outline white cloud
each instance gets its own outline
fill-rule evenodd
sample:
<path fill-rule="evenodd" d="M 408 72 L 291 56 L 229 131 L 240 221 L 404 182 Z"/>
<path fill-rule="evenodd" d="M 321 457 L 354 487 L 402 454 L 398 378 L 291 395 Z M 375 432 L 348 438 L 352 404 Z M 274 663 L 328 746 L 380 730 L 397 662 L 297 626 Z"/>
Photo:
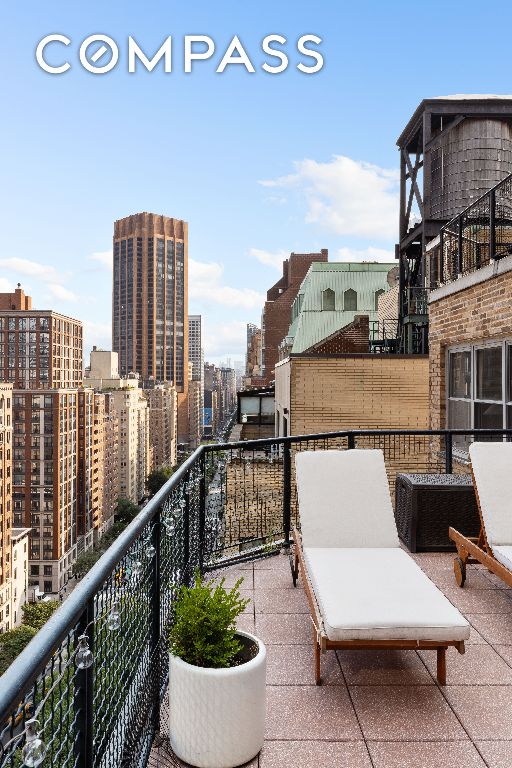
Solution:
<path fill-rule="evenodd" d="M 243 307 L 247 309 L 262 307 L 265 299 L 263 295 L 250 288 L 234 288 L 223 284 L 224 267 L 220 264 L 215 262 L 206 263 L 189 259 L 189 299 L 194 301 L 219 304 L 228 307 Z"/>
<path fill-rule="evenodd" d="M 329 162 L 319 162 L 307 159 L 295 163 L 295 173 L 272 180 L 265 180 L 258 182 L 265 187 L 295 190 L 306 198 L 307 207 L 305 221 L 340 235 L 352 235 L 391 241 L 396 237 L 398 214 L 398 172 L 344 156 L 336 156 Z"/>
<path fill-rule="evenodd" d="M 213 358 L 230 357 L 243 357 L 245 353 L 247 327 L 245 322 L 241 321 L 233 321 L 229 323 L 211 323 L 209 320 L 204 330 L 204 342 L 206 357 L 209 361 Z"/>
<path fill-rule="evenodd" d="M 0 293 L 11 293 L 14 291 L 14 287 L 7 278 L 0 277 Z"/>
<path fill-rule="evenodd" d="M 53 266 L 42 264 L 38 262 L 16 257 L 9 257 L 11 258 L 0 259 L 0 266 L 19 274 L 31 276 L 44 282 L 56 284 L 64 282 L 67 276 L 65 273 L 59 273 Z"/>
<path fill-rule="evenodd" d="M 281 271 L 283 261 L 289 257 L 289 253 L 282 249 L 276 252 L 272 252 L 255 248 L 251 248 L 249 252 L 250 256 L 256 259 L 261 263 L 265 265 L 270 266 L 280 271 Z"/>
<path fill-rule="evenodd" d="M 108 350 L 111 349 L 111 325 L 108 323 L 101 323 L 87 320 L 83 320 L 84 332 L 84 338 L 86 351 L 89 351 L 94 345 L 100 348 Z"/>
<path fill-rule="evenodd" d="M 78 296 L 74 293 L 61 285 L 52 283 L 48 283 L 46 287 L 49 292 L 51 297 L 63 301 L 78 301 Z"/>
<path fill-rule="evenodd" d="M 89 256 L 90 260 L 98 262 L 103 268 L 110 270 L 112 269 L 113 259 L 113 255 L 112 250 L 106 250 L 108 251 L 95 252 Z"/>
<path fill-rule="evenodd" d="M 395 256 L 394 251 L 373 247 L 371 246 L 365 249 L 354 249 L 346 247 L 338 249 L 337 254 L 338 258 L 343 261 L 353 261 L 357 262 L 368 261 L 374 261 L 387 263 L 391 263 L 395 262 Z"/>

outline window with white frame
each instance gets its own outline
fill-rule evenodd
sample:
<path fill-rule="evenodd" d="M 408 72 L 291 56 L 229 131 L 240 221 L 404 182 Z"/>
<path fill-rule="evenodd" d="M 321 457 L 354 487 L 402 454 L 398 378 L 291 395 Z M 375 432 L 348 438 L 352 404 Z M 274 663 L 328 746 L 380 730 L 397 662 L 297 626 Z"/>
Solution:
<path fill-rule="evenodd" d="M 448 349 L 447 363 L 448 429 L 503 429 L 512 427 L 512 340 L 481 343 Z M 470 436 L 455 436 L 453 442 L 454 446 L 465 451 L 471 441 Z"/>

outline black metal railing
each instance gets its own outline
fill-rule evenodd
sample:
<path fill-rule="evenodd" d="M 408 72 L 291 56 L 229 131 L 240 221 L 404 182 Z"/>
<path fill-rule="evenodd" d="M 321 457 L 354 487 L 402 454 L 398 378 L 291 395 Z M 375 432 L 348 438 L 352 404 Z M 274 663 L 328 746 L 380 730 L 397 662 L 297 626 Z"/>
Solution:
<path fill-rule="evenodd" d="M 389 318 L 382 320 L 369 321 L 369 351 L 373 353 L 394 353 L 398 352 L 398 345 L 399 323 L 398 318 Z"/>
<path fill-rule="evenodd" d="M 429 293 L 428 289 L 420 287 L 407 287 L 404 292 L 404 297 L 403 312 L 404 316 L 424 316 L 428 314 L 428 297 Z"/>
<path fill-rule="evenodd" d="M 156 732 L 165 730 L 165 722 L 160 723 L 160 709 L 167 687 L 167 633 L 172 617 L 176 588 L 191 581 L 196 570 L 213 572 L 234 563 L 273 555 L 289 545 L 292 526 L 298 520 L 293 462 L 297 451 L 356 448 L 382 448 L 393 495 L 397 472 L 468 472 L 467 463 L 453 446 L 461 436 L 490 440 L 512 439 L 512 430 L 390 431 L 349 431 L 200 446 L 148 503 L 79 584 L 0 679 L 0 768 L 21 766 L 26 721 L 35 715 L 47 753 L 43 766 L 83 768 L 146 767 Z"/>
<path fill-rule="evenodd" d="M 440 229 L 439 243 L 430 252 L 430 286 L 434 288 L 452 282 L 462 275 L 473 272 L 505 256 L 512 254 L 512 175 L 509 175 Z"/>

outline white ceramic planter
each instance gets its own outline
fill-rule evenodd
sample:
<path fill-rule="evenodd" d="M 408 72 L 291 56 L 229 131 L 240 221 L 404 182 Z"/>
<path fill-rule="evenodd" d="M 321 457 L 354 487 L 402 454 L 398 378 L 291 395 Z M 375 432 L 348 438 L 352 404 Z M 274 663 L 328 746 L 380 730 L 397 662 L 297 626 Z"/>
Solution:
<path fill-rule="evenodd" d="M 239 634 L 256 642 L 259 648 L 257 656 L 246 663 L 239 666 L 222 669 L 215 669 L 193 666 L 170 654 L 169 696 L 170 712 L 170 743 L 178 758 L 198 768 L 235 768 L 251 760 L 263 748 L 265 717 L 266 650 L 262 642 L 250 634 L 240 631 Z"/>

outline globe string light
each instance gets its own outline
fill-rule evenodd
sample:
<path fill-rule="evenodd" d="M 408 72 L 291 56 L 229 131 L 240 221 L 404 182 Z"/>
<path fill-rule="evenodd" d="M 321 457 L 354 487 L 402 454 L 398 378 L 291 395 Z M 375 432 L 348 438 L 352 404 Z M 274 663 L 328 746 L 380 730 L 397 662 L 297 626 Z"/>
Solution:
<path fill-rule="evenodd" d="M 109 615 L 107 619 L 107 626 L 110 631 L 115 631 L 119 629 L 121 625 L 120 607 L 120 603 L 116 600 L 113 605 Z"/>
<path fill-rule="evenodd" d="M 36 768 L 41 765 L 46 755 L 47 750 L 46 746 L 41 738 L 39 730 L 39 722 L 35 719 L 31 719 L 26 722 L 25 733 L 25 744 L 22 750 L 22 758 L 25 766 L 29 768 Z"/>
<path fill-rule="evenodd" d="M 93 665 L 94 659 L 93 655 L 89 647 L 87 635 L 83 634 L 78 639 L 78 648 L 75 659 L 77 668 L 83 670 L 89 668 Z"/>
<path fill-rule="evenodd" d="M 47 753 L 47 748 L 42 738 L 42 731 L 37 716 L 43 711 L 54 691 L 61 683 L 71 665 L 75 663 L 77 669 L 83 670 L 91 667 L 95 661 L 89 646 L 89 639 L 86 633 L 94 624 L 107 618 L 107 625 L 110 630 L 117 630 L 121 627 L 120 601 L 115 601 L 110 609 L 105 611 L 87 624 L 83 630 L 83 634 L 78 637 L 78 645 L 74 653 L 70 655 L 60 669 L 60 673 L 53 681 L 34 713 L 33 717 L 25 722 L 25 729 L 6 742 L 0 745 L 1 755 L 7 754 L 7 748 L 11 745 L 16 743 L 16 750 L 24 737 L 24 744 L 21 751 L 21 756 L 23 760 L 23 765 L 27 768 L 36 768 L 42 764 Z"/>

